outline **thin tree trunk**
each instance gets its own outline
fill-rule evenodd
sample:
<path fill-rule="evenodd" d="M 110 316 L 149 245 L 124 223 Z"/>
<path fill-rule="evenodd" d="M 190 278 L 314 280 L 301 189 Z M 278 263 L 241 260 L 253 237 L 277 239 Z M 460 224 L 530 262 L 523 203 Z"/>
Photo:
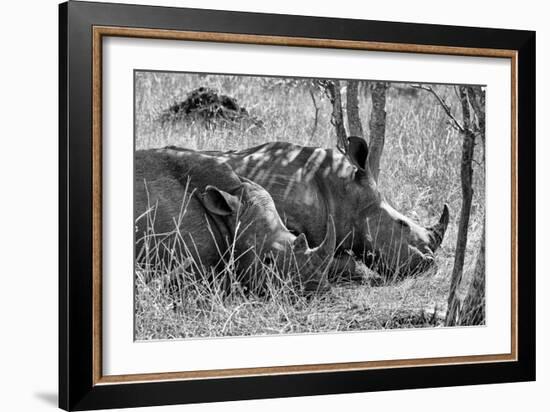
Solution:
<path fill-rule="evenodd" d="M 347 82 L 346 103 L 348 124 L 349 132 L 351 136 L 364 137 L 363 130 L 359 114 L 358 93 L 358 82 L 355 80 L 349 80 Z"/>
<path fill-rule="evenodd" d="M 459 94 L 461 102 L 463 118 L 463 144 L 462 149 L 461 172 L 462 202 L 453 270 L 451 280 L 450 290 L 448 298 L 448 307 L 445 325 L 452 326 L 455 324 L 460 304 L 456 291 L 461 282 L 462 278 L 465 254 L 467 242 L 469 221 L 473 194 L 472 183 L 473 171 L 472 164 L 475 142 L 475 133 L 473 132 L 471 116 L 466 86 L 459 86 Z"/>
<path fill-rule="evenodd" d="M 347 136 L 344 124 L 344 120 L 342 106 L 342 100 L 340 90 L 340 83 L 337 79 L 333 81 L 327 81 L 324 86 L 332 105 L 333 109 L 331 118 L 331 122 L 335 128 L 337 141 L 337 148 L 343 153 L 347 153 Z"/>
<path fill-rule="evenodd" d="M 369 125 L 370 134 L 369 143 L 368 163 L 375 181 L 378 181 L 380 170 L 380 163 L 385 141 L 386 111 L 385 111 L 387 84 L 383 82 L 373 82 L 371 93 L 372 107 Z"/>
<path fill-rule="evenodd" d="M 485 224 L 484 222 L 481 240 L 474 272 L 467 294 L 460 309 L 459 320 L 459 325 L 480 325 L 485 323 Z M 484 147 L 485 144 L 485 92 L 478 86 L 468 87 L 468 96 L 478 120 L 478 132 Z M 483 147 L 482 152 L 483 159 L 485 157 L 485 148 Z"/>
<path fill-rule="evenodd" d="M 469 100 L 471 104 L 478 119 L 480 136 L 484 142 L 485 140 L 485 93 L 480 86 L 471 86 L 467 87 Z"/>
<path fill-rule="evenodd" d="M 485 323 L 485 225 L 484 225 L 474 273 L 472 280 L 469 287 L 467 295 L 464 300 L 460 309 L 457 323 L 461 325 L 481 325 Z"/>
<path fill-rule="evenodd" d="M 463 121 L 462 125 L 452 113 L 451 109 L 433 88 L 420 85 L 412 87 L 429 92 L 434 96 L 451 120 L 453 127 L 459 131 L 463 138 L 461 169 L 462 203 L 451 283 L 448 299 L 448 306 L 445 323 L 448 327 L 458 324 L 482 324 L 485 320 L 485 225 L 483 226 L 482 239 L 477 258 L 475 271 L 466 297 L 462 305 L 457 295 L 457 291 L 462 279 L 470 215 L 473 193 L 472 183 L 473 177 L 472 165 L 476 134 L 479 134 L 484 145 L 485 141 L 485 95 L 480 86 L 458 86 L 458 92 L 461 104 Z M 474 110 L 477 120 L 477 124 L 470 111 L 470 104 Z M 482 157 L 485 158 L 484 148 Z"/>
<path fill-rule="evenodd" d="M 485 130 L 486 126 L 485 113 L 485 93 L 480 86 L 468 86 L 468 92 L 469 100 L 473 108 L 478 120 L 478 127 L 477 129 L 483 145 L 482 155 L 483 159 L 483 163 L 485 166 Z"/>

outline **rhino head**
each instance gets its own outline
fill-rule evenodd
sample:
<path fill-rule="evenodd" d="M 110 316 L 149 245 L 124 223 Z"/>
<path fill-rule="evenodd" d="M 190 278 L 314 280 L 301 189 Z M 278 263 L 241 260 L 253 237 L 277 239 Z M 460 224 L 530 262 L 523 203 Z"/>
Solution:
<path fill-rule="evenodd" d="M 356 210 L 349 210 L 350 215 L 354 216 L 353 241 L 352 250 L 361 257 L 369 267 L 386 277 L 397 278 L 421 272 L 431 266 L 434 262 L 434 254 L 441 244 L 449 222 L 449 211 L 447 205 L 443 205 L 443 210 L 438 222 L 434 225 L 429 227 L 423 227 L 402 214 L 389 205 L 381 194 L 368 166 L 368 148 L 366 142 L 361 138 L 351 136 L 348 140 L 348 148 L 347 157 L 357 169 L 348 190 L 354 193 L 351 197 L 356 200 L 350 205 Z"/>
<path fill-rule="evenodd" d="M 311 249 L 304 234 L 297 236 L 290 232 L 283 223 L 269 193 L 261 185 L 239 176 L 242 183 L 238 190 L 229 193 L 212 186 L 207 186 L 203 195 L 204 204 L 211 214 L 223 217 L 224 221 L 234 238 L 229 241 L 234 243 L 234 255 L 241 277 L 241 282 L 251 286 L 262 286 L 258 277 L 259 269 L 269 267 L 273 270 L 276 276 L 289 276 L 301 285 L 306 292 L 320 291 L 328 289 L 327 271 L 335 252 L 336 237 L 333 223 L 328 224 L 325 239 L 322 244 Z"/>

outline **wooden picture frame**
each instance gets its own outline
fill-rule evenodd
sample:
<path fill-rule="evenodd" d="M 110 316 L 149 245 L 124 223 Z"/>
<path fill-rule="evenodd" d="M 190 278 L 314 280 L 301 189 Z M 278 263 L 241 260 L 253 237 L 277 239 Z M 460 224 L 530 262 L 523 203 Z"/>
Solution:
<path fill-rule="evenodd" d="M 535 32 L 523 31 L 279 15 L 81 2 L 72 2 L 60 4 L 59 47 L 60 126 L 59 161 L 60 203 L 59 298 L 59 406 L 66 410 L 81 410 L 312 395 L 535 380 Z M 503 58 L 511 61 L 512 103 L 510 118 L 512 134 L 512 207 L 511 352 L 506 354 L 304 365 L 106 376 L 102 372 L 102 181 L 109 178 L 102 173 L 102 39 L 106 36 L 288 46 Z"/>

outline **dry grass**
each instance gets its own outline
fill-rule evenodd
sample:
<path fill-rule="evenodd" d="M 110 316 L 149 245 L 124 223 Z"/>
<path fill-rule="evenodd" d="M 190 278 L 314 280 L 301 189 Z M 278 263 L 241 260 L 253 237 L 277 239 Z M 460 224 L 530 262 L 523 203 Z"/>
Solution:
<path fill-rule="evenodd" d="M 453 262 L 461 199 L 460 178 L 461 136 L 451 127 L 445 114 L 432 97 L 419 92 L 416 98 L 393 86 L 388 92 L 387 104 L 386 144 L 381 162 L 380 189 L 395 208 L 423 225 L 432 224 L 439 215 L 443 203 L 449 203 L 451 218 L 445 239 L 436 257 L 437 267 L 414 279 L 374 286 L 368 279 L 375 276 L 370 271 L 362 282 L 334 285 L 328 294 L 307 298 L 280 284 L 264 295 L 233 294 L 228 297 L 196 287 L 179 289 L 176 293 L 169 291 L 161 276 L 145 283 L 143 270 L 136 267 L 136 339 L 145 339 L 273 334 L 376 329 L 404 327 L 440 326 L 440 316 L 444 315 Z M 304 80 L 206 75 L 147 73 L 136 73 L 136 150 L 174 145 L 197 149 L 225 150 L 243 148 L 277 140 L 324 147 L 335 147 L 335 131 L 330 122 L 331 105 L 321 92 L 313 92 L 319 109 L 318 124 L 314 127 L 315 110 L 310 93 L 310 82 Z M 253 117 L 262 121 L 262 127 L 246 122 L 221 125 L 205 125 L 200 122 L 159 122 L 160 116 L 170 105 L 182 101 L 190 91 L 201 86 L 210 87 L 236 99 Z M 474 195 L 463 281 L 461 292 L 465 292 L 474 269 L 483 224 L 485 187 L 481 148 L 477 146 L 474 169 Z M 434 86 L 460 118 L 458 99 L 452 86 Z M 364 130 L 368 130 L 370 99 L 366 96 L 365 87 L 360 87 L 360 110 Z"/>

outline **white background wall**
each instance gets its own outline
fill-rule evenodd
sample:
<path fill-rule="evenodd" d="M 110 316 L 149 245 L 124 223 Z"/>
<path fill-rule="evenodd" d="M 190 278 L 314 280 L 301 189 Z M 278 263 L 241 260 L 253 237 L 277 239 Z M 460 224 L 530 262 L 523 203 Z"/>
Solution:
<path fill-rule="evenodd" d="M 57 0 L 28 0 L 23 2 L 4 2 L 0 7 L 1 58 L 0 71 L 0 253 L 3 263 L 0 269 L 0 411 L 38 411 L 55 409 L 57 402 L 57 96 Z M 549 83 L 545 73 L 549 73 L 550 28 L 544 2 L 535 0 L 487 2 L 468 0 L 458 2 L 389 0 L 379 2 L 280 0 L 269 2 L 245 0 L 148 1 L 147 4 L 172 5 L 206 8 L 445 24 L 537 30 L 537 176 L 537 244 L 537 312 L 538 382 L 513 384 L 284 399 L 166 407 L 162 410 L 200 411 L 311 410 L 325 411 L 364 410 L 448 411 L 499 410 L 548 410 L 547 390 L 550 386 L 548 300 L 543 299 L 550 286 L 543 261 L 549 242 L 544 235 L 550 228 L 543 215 L 550 200 L 547 181 L 550 176 L 550 163 L 545 157 L 550 147 L 548 124 L 544 122 L 549 106 L 546 99 Z M 535 276 L 523 272 L 521 276 Z"/>

